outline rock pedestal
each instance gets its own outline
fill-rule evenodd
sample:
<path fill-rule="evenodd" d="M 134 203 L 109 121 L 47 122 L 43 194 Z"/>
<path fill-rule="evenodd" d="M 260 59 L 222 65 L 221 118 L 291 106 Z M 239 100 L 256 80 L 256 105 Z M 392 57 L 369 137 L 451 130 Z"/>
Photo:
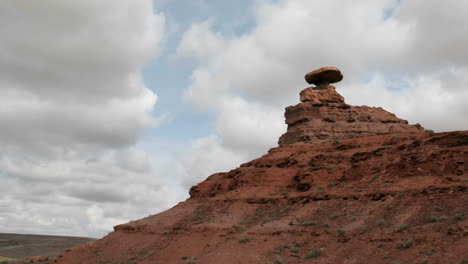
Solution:
<path fill-rule="evenodd" d="M 335 140 L 345 137 L 351 137 L 375 135 L 394 133 L 416 133 L 425 131 L 419 124 L 409 125 L 408 121 L 398 118 L 393 114 L 379 107 L 357 106 L 351 106 L 345 103 L 344 98 L 336 91 L 334 86 L 326 84 L 307 88 L 300 92 L 300 103 L 294 106 L 290 106 L 286 108 L 285 116 L 288 127 L 288 131 L 279 138 L 279 145 L 282 146 L 299 142 L 319 142 L 330 139 Z M 333 73 L 326 76 L 336 76 L 337 73 L 341 74 L 337 68 Z M 329 83 L 332 79 L 321 79 L 319 82 Z M 314 71 L 308 74 L 310 74 L 318 71 Z"/>

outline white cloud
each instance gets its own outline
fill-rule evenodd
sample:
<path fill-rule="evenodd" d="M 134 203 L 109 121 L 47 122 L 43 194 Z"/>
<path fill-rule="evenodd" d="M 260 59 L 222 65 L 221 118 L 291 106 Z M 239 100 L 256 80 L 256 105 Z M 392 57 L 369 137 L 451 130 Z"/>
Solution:
<path fill-rule="evenodd" d="M 214 173 L 219 172 L 226 171 L 236 167 L 242 162 L 245 161 L 246 157 L 243 153 L 237 153 L 224 147 L 221 139 L 215 135 L 209 135 L 209 136 L 202 138 L 196 140 L 190 144 L 188 150 L 182 155 L 181 166 L 183 170 L 181 176 L 183 185 L 187 188 L 204 180 L 208 176 Z"/>
<path fill-rule="evenodd" d="M 144 85 L 140 71 L 144 64 L 159 54 L 165 37 L 165 16 L 153 11 L 152 1 L 65 1 L 51 0 L 37 2 L 19 1 L 0 1 L 0 94 L 2 101 L 0 108 L 0 175 L 2 195 L 0 199 L 0 232 L 41 233 L 68 235 L 101 235 L 111 230 L 112 225 L 168 208 L 183 196 L 179 192 L 168 190 L 162 176 L 153 166 L 157 161 L 135 145 L 142 128 L 158 126 L 165 118 L 152 115 L 158 97 Z"/>

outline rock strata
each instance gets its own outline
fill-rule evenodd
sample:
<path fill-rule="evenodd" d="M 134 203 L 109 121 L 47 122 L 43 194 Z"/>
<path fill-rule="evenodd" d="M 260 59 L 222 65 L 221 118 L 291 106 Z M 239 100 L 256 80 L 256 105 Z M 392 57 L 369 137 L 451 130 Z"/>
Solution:
<path fill-rule="evenodd" d="M 380 107 L 354 106 L 346 104 L 344 99 L 336 90 L 334 86 L 330 85 L 319 85 L 321 86 L 307 88 L 300 92 L 300 103 L 294 106 L 287 107 L 285 112 L 286 124 L 289 126 L 287 132 L 280 137 L 279 142 L 280 146 L 302 142 L 321 142 L 325 140 L 339 140 L 346 137 L 351 137 L 377 135 L 393 133 L 419 133 L 425 131 L 419 124 L 409 125 L 407 120 L 401 119 Z"/>

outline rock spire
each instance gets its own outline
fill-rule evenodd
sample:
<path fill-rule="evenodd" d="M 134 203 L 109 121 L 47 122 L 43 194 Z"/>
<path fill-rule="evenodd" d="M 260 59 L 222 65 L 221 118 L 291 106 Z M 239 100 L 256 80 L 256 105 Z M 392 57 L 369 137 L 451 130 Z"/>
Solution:
<path fill-rule="evenodd" d="M 280 137 L 279 142 L 280 146 L 301 142 L 319 142 L 330 139 L 335 140 L 345 137 L 351 137 L 397 133 L 413 133 L 425 131 L 419 124 L 409 125 L 408 121 L 398 118 L 393 114 L 379 107 L 357 106 L 353 106 L 346 104 L 344 98 L 334 89 L 336 88 L 328 83 L 339 82 L 343 77 L 339 69 L 332 67 L 324 67 L 306 74 L 305 78 L 307 82 L 318 86 L 306 88 L 300 92 L 300 103 L 294 106 L 287 107 L 285 113 L 286 123 L 288 126 L 287 132 Z"/>

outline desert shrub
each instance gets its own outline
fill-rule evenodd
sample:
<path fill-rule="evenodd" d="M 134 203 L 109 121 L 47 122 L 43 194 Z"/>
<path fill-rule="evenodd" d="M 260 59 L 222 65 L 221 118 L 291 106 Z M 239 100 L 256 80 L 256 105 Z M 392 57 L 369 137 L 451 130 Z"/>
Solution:
<path fill-rule="evenodd" d="M 283 262 L 282 258 L 278 256 L 276 256 L 274 262 L 272 263 L 277 264 L 282 264 Z"/>
<path fill-rule="evenodd" d="M 376 225 L 378 226 L 382 226 L 385 222 L 385 220 L 381 218 L 376 220 Z"/>
<path fill-rule="evenodd" d="M 196 262 L 198 258 L 194 257 L 190 258 L 186 263 L 187 264 L 196 264 Z"/>
<path fill-rule="evenodd" d="M 408 239 L 407 241 L 402 242 L 398 242 L 397 244 L 397 248 L 402 249 L 406 249 L 411 247 L 412 245 L 412 241 L 413 243 L 412 239 Z"/>
<path fill-rule="evenodd" d="M 458 213 L 457 213 L 454 218 L 454 220 L 458 221 L 462 221 L 463 219 L 464 218 L 462 214 Z"/>
<path fill-rule="evenodd" d="M 432 248 L 426 252 L 426 255 L 431 256 L 434 254 L 435 250 L 436 249 Z"/>
<path fill-rule="evenodd" d="M 338 140 L 337 140 L 333 142 L 333 145 L 338 145 L 342 144 L 342 142 Z"/>
<path fill-rule="evenodd" d="M 247 243 L 251 241 L 252 240 L 248 237 L 243 237 L 245 238 L 242 238 L 238 241 L 241 243 Z"/>
<path fill-rule="evenodd" d="M 409 226 L 406 224 L 402 224 L 397 228 L 397 232 L 401 232 L 408 229 Z"/>
<path fill-rule="evenodd" d="M 246 228 L 244 226 L 240 225 L 234 225 L 232 226 L 236 231 L 236 233 L 240 234 L 244 232 L 245 232 Z"/>
<path fill-rule="evenodd" d="M 388 252 L 384 254 L 383 259 L 387 259 L 391 256 L 390 255 Z"/>
<path fill-rule="evenodd" d="M 366 233 L 368 228 L 367 227 L 366 225 L 362 225 L 360 229 L 360 234 L 362 234 Z"/>
<path fill-rule="evenodd" d="M 312 248 L 304 257 L 304 259 L 313 259 L 317 258 L 321 256 L 321 250 L 316 248 Z"/>
<path fill-rule="evenodd" d="M 341 236 L 344 235 L 345 231 L 342 229 L 338 229 L 337 231 L 337 235 Z"/>

